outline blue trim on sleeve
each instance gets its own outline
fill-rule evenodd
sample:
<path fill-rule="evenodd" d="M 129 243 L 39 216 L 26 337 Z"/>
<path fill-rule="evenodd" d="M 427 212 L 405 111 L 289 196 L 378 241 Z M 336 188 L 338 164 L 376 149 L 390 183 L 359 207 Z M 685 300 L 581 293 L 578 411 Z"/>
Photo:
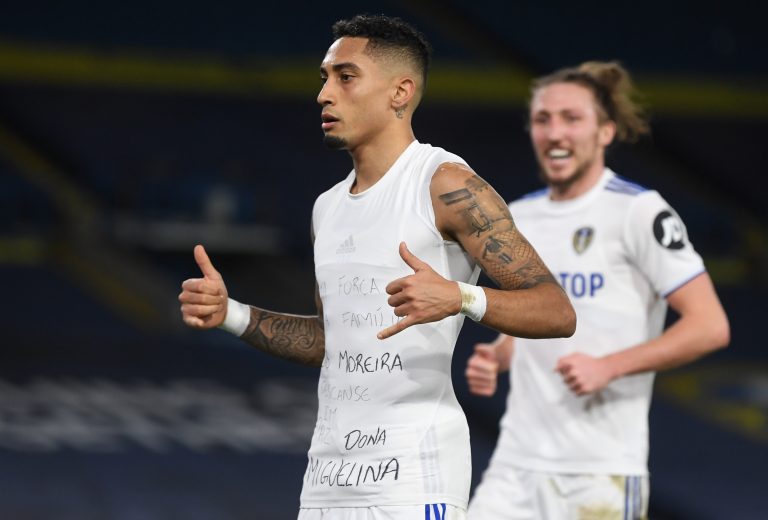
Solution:
<path fill-rule="evenodd" d="M 669 290 L 662 294 L 662 298 L 666 298 L 673 293 L 694 279 L 703 274 L 706 273 L 706 269 L 704 268 L 695 274 L 691 276 Z"/>
<path fill-rule="evenodd" d="M 605 190 L 629 195 L 637 195 L 646 191 L 649 191 L 649 189 L 639 184 L 635 183 L 617 175 L 606 183 Z"/>

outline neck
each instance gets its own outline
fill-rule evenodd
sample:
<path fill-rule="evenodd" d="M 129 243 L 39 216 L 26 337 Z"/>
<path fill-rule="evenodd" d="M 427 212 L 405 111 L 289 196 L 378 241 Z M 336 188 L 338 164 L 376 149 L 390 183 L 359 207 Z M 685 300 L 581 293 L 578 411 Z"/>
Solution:
<path fill-rule="evenodd" d="M 555 201 L 568 200 L 576 198 L 586 193 L 598 183 L 605 169 L 604 158 L 600 157 L 587 167 L 586 171 L 580 173 L 575 175 L 567 182 L 556 184 L 550 184 L 550 198 Z"/>
<path fill-rule="evenodd" d="M 369 141 L 350 150 L 356 177 L 350 193 L 360 193 L 371 187 L 383 177 L 408 146 L 416 139 L 411 128 L 408 124 L 407 127 L 401 128 L 388 132 L 383 132 Z"/>

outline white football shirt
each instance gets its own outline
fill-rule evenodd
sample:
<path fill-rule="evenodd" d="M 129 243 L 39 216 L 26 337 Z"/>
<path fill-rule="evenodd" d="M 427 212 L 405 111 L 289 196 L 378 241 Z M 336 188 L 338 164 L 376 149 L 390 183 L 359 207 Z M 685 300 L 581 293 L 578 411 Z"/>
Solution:
<path fill-rule="evenodd" d="M 647 474 L 648 438 L 647 420 L 654 374 L 644 373 L 620 378 L 596 394 L 578 397 L 569 389 L 554 368 L 560 358 L 575 351 L 600 356 L 637 345 L 661 334 L 667 309 L 666 296 L 704 271 L 702 260 L 689 243 L 683 223 L 659 194 L 623 179 L 606 168 L 600 180 L 590 191 L 575 199 L 564 201 L 551 201 L 545 188 L 510 204 L 510 210 L 519 228 L 536 249 L 567 293 L 577 314 L 577 330 L 571 338 L 533 340 L 516 338 L 510 374 L 511 388 L 494 458 L 503 463 L 530 470 L 563 473 L 597 473 L 637 475 Z"/>
<path fill-rule="evenodd" d="M 451 358 L 464 316 L 456 315 L 438 322 L 413 326 L 386 340 L 378 340 L 375 334 L 399 320 L 387 302 L 386 284 L 414 272 L 398 255 L 399 242 L 405 241 L 410 251 L 446 278 L 475 284 L 479 271 L 457 242 L 445 241 L 436 227 L 429 186 L 433 175 L 442 162 L 465 163 L 460 157 L 430 145 L 413 142 L 379 181 L 364 192 L 352 195 L 349 190 L 355 178 L 354 171 L 344 180 L 318 198 L 313 211 L 315 270 L 324 312 L 326 354 L 319 380 L 319 411 L 301 496 L 301 507 L 357 507 L 443 503 L 466 509 L 471 476 L 469 433 L 464 414 L 456 399 L 451 382 Z"/>

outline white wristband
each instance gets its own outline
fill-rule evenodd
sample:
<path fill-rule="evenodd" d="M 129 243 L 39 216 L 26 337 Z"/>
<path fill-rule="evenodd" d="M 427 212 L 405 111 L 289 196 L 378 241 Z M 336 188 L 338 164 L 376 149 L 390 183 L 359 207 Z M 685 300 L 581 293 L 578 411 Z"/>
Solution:
<path fill-rule="evenodd" d="M 484 290 L 480 287 L 461 282 L 458 282 L 461 295 L 461 308 L 460 312 L 477 322 L 481 321 L 486 311 L 487 303 L 487 299 Z"/>
<path fill-rule="evenodd" d="M 245 332 L 250 322 L 250 307 L 231 298 L 228 299 L 227 313 L 224 322 L 218 327 L 239 337 Z"/>

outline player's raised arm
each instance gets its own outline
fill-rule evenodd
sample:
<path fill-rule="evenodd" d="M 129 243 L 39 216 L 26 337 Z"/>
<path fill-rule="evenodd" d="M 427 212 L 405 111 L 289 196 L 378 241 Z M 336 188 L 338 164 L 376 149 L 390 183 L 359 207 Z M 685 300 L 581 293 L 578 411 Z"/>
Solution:
<path fill-rule="evenodd" d="M 316 285 L 315 298 L 318 309 L 318 316 L 303 316 L 274 312 L 240 303 L 228 297 L 227 290 L 222 277 L 214 267 L 203 247 L 199 245 L 194 248 L 195 259 L 203 274 L 203 278 L 188 279 L 182 283 L 182 291 L 179 296 L 183 322 L 191 327 L 201 329 L 221 327 L 238 336 L 250 345 L 262 351 L 287 360 L 312 366 L 321 366 L 325 351 L 322 303 L 318 295 Z"/>
<path fill-rule="evenodd" d="M 437 227 L 445 238 L 458 242 L 493 281 L 498 285 L 499 289 L 483 287 L 487 300 L 486 310 L 480 322 L 510 336 L 534 338 L 571 336 L 575 332 L 576 316 L 569 300 L 537 253 L 516 227 L 506 203 L 491 186 L 466 166 L 452 163 L 444 163 L 432 178 L 431 193 Z"/>

